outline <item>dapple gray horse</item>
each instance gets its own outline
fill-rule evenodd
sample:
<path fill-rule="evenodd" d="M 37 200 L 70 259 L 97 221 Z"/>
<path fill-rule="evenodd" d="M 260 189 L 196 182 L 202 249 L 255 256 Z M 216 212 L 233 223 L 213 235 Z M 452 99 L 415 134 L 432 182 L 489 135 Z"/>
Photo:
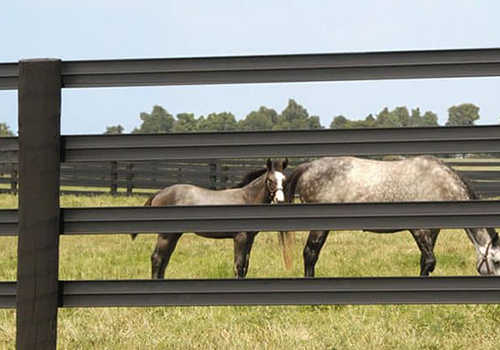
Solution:
<path fill-rule="evenodd" d="M 421 156 L 394 161 L 381 161 L 349 157 L 329 157 L 302 164 L 291 173 L 285 185 L 286 202 L 291 202 L 297 189 L 300 200 L 305 203 L 382 202 L 421 201 L 454 201 L 478 199 L 478 196 L 468 183 L 452 169 L 433 156 Z M 500 244 L 497 232 L 491 228 L 474 229 L 466 228 L 468 236 L 476 248 L 477 256 L 477 270 L 482 275 L 500 275 Z M 433 251 L 440 229 L 412 229 L 410 231 L 421 252 L 420 275 L 428 275 L 435 269 L 436 261 Z M 316 263 L 321 249 L 326 241 L 329 231 L 311 231 L 303 252 L 305 271 L 305 276 L 314 277 Z"/>
<path fill-rule="evenodd" d="M 195 205 L 237 205 L 267 203 L 279 203 L 284 201 L 283 187 L 285 179 L 283 172 L 287 165 L 288 160 L 281 162 L 272 162 L 268 159 L 266 167 L 249 173 L 237 186 L 237 188 L 222 190 L 212 190 L 186 184 L 177 184 L 166 188 L 150 197 L 146 202 L 144 206 Z M 211 233 L 195 232 L 199 235 L 207 238 L 224 239 L 230 238 L 234 240 L 234 272 L 237 277 L 242 278 L 246 276 L 248 269 L 250 252 L 257 232 L 231 232 Z M 179 239 L 183 233 L 162 233 L 158 235 L 156 247 L 151 257 L 152 267 L 152 278 L 160 279 L 164 278 L 166 268 Z M 286 245 L 281 245 L 284 250 Z M 132 238 L 137 236 L 133 233 Z"/>

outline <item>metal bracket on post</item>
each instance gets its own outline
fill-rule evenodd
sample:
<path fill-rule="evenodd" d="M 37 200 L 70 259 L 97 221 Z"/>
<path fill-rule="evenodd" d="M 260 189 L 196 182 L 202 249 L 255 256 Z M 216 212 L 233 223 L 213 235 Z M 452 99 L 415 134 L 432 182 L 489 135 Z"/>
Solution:
<path fill-rule="evenodd" d="M 61 75 L 61 61 L 52 59 L 19 61 L 19 89 L 18 93 L 19 115 L 19 220 L 17 294 L 16 304 L 17 308 L 17 326 L 16 345 L 18 350 L 39 349 L 57 349 L 57 316 L 59 301 L 58 265 L 59 261 L 60 209 L 59 197 L 60 191 L 60 163 L 61 159 L 60 128 L 61 93 L 62 82 Z"/>

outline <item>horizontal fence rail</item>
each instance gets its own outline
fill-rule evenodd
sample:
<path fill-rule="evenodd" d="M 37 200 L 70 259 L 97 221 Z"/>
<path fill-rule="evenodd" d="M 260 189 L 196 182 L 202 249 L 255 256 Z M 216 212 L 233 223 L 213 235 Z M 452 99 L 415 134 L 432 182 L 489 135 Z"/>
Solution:
<path fill-rule="evenodd" d="M 463 201 L 461 202 L 416 202 L 392 203 L 298 204 L 265 205 L 195 206 L 96 208 L 70 208 L 61 210 L 63 234 L 105 234 L 151 232 L 229 232 L 252 231 L 303 230 L 363 229 L 387 230 L 421 228 L 475 228 L 500 226 L 500 201 Z M 11 236 L 16 234 L 17 210 L 2 210 L 0 214 L 0 227 L 2 236 Z"/>
<path fill-rule="evenodd" d="M 500 49 L 464 49 L 458 50 L 415 51 L 358 53 L 316 54 L 282 55 L 227 57 L 113 60 L 79 61 L 64 61 L 62 67 L 63 86 L 67 88 L 170 85 L 301 82 L 389 79 L 436 78 L 460 78 L 467 77 L 500 76 Z M 18 84 L 17 63 L 0 64 L 0 89 L 16 89 Z"/>
<path fill-rule="evenodd" d="M 422 278 L 416 277 L 382 278 L 275 279 L 221 280 L 182 280 L 150 281 L 94 281 L 90 282 L 80 281 L 63 282 L 63 307 L 108 306 L 174 306 L 207 305 L 295 305 L 318 304 L 414 304 L 431 302 L 436 303 L 500 303 L 500 285 L 497 278 L 453 277 Z"/>
<path fill-rule="evenodd" d="M 458 202 L 361 203 L 357 204 L 311 204 L 208 206 L 114 208 L 79 209 L 63 209 L 64 234 L 130 233 L 145 232 L 190 232 L 194 231 L 219 232 L 297 230 L 348 229 L 371 229 L 432 228 L 489 227 L 500 226 L 500 201 L 466 201 Z"/>
<path fill-rule="evenodd" d="M 99 281 L 61 281 L 61 290 L 60 307 L 96 307 L 179 306 L 230 305 L 295 305 L 328 304 L 417 304 L 426 303 L 445 304 L 476 303 L 481 304 L 500 303 L 500 285 L 497 277 L 448 277 L 387 277 L 291 279 L 258 279 L 186 280 L 163 280 L 159 281 L 145 280 Z M 14 308 L 16 295 L 15 282 L 2 282 L 0 286 L 0 308 Z"/>
<path fill-rule="evenodd" d="M 238 157 L 242 158 L 295 156 L 300 157 L 356 155 L 417 154 L 435 154 L 485 152 L 500 152 L 500 126 L 479 126 L 474 128 L 468 127 L 407 128 L 393 129 L 363 129 L 251 132 L 194 133 L 154 135 L 68 136 L 63 138 L 65 152 L 64 161 L 79 162 L 83 161 L 138 160 L 169 160 L 210 158 L 214 159 Z"/>
<path fill-rule="evenodd" d="M 500 152 L 500 125 L 468 127 L 439 127 L 320 130 L 245 132 L 225 132 L 133 135 L 102 135 L 62 136 L 63 150 L 62 161 L 70 162 L 174 160 L 274 157 L 289 156 L 303 157 L 322 156 L 410 154 L 444 154 L 486 152 Z M 17 148 L 15 138 L 0 139 L 2 149 L 0 161 L 13 163 L 17 161 Z"/>
<path fill-rule="evenodd" d="M 0 308 L 12 308 L 16 307 L 16 289 L 17 287 L 16 282 L 0 282 Z"/>
<path fill-rule="evenodd" d="M 18 84 L 19 70 L 18 63 L 0 63 L 0 90 L 10 90 L 18 88 Z"/>

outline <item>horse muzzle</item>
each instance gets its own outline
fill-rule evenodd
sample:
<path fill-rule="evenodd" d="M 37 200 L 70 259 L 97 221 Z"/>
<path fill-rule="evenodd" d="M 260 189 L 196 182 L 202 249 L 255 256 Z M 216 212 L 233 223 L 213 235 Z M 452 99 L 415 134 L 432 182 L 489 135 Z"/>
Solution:
<path fill-rule="evenodd" d="M 272 199 L 272 203 L 274 204 L 279 203 L 283 203 L 285 199 L 285 197 L 283 192 L 284 191 L 280 189 L 276 191 Z"/>

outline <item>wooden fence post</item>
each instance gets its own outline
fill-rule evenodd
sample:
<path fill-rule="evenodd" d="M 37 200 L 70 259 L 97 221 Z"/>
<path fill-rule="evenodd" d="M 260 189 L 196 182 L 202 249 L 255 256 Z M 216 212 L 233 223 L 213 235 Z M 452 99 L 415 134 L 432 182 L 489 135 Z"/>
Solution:
<path fill-rule="evenodd" d="M 17 164 L 13 163 L 14 164 L 10 164 L 11 169 L 10 170 L 10 188 L 12 192 L 12 193 L 16 193 L 18 189 L 18 171 Z"/>
<path fill-rule="evenodd" d="M 18 111 L 19 125 L 19 224 L 17 288 L 16 345 L 18 350 L 39 349 L 56 349 L 57 339 L 57 314 L 59 302 L 59 283 L 58 278 L 60 219 L 59 193 L 60 189 L 60 135 L 61 79 L 61 61 L 51 59 L 19 61 Z"/>
<path fill-rule="evenodd" d="M 110 161 L 110 191 L 111 195 L 116 195 L 118 191 L 118 165 L 116 161 L 112 161 L 111 163 Z"/>

